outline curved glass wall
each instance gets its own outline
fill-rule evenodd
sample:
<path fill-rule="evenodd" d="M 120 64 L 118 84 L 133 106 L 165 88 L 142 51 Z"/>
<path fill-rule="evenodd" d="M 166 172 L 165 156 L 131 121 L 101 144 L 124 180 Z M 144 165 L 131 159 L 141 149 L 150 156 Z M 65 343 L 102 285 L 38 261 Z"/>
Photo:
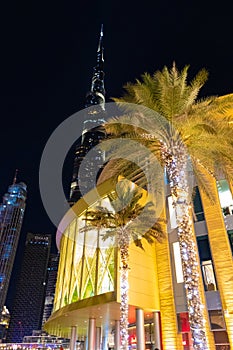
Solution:
<path fill-rule="evenodd" d="M 62 236 L 60 247 L 60 258 L 58 276 L 54 306 L 54 312 L 64 306 L 83 299 L 109 292 L 114 291 L 115 256 L 116 254 L 113 238 L 104 239 L 105 233 L 104 229 L 92 228 L 85 227 L 85 211 L 80 216 L 76 217 L 67 227 Z M 105 207 L 111 207 L 107 196 L 90 208 L 94 209 L 96 205 Z"/>

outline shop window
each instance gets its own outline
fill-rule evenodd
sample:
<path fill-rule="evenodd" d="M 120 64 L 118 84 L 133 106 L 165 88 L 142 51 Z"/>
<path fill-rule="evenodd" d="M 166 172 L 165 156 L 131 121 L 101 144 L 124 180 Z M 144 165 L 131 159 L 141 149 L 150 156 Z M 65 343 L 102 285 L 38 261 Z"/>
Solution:
<path fill-rule="evenodd" d="M 200 193 L 198 188 L 197 185 L 194 189 L 193 203 L 195 216 L 196 221 L 203 221 L 205 220 L 203 207 L 202 204 Z"/>
<path fill-rule="evenodd" d="M 211 330 L 225 330 L 225 322 L 223 313 L 221 309 L 217 310 L 209 310 L 209 316 L 211 328 Z"/>
<path fill-rule="evenodd" d="M 214 337 L 216 348 L 216 350 L 230 350 L 231 348 L 230 349 L 229 339 L 226 331 L 214 331 Z"/>
<path fill-rule="evenodd" d="M 177 314 L 178 328 L 178 332 L 181 333 L 188 333 L 190 330 L 190 326 L 189 321 L 188 312 L 181 312 L 183 313 L 179 313 Z"/>
<path fill-rule="evenodd" d="M 213 291 L 217 290 L 215 278 L 213 266 L 211 259 L 206 261 L 202 261 L 201 265 L 203 277 L 204 285 L 206 291 Z"/>
<path fill-rule="evenodd" d="M 223 312 L 222 310 L 210 310 L 209 312 L 209 316 L 211 328 L 212 332 L 213 331 L 216 348 L 216 350 L 230 350 L 229 338 L 225 329 L 226 328 L 225 323 Z"/>
<path fill-rule="evenodd" d="M 233 214 L 233 200 L 231 192 L 229 186 L 228 182 L 225 180 L 219 180 L 217 183 L 218 192 L 220 204 L 223 211 L 224 216 L 231 215 Z"/>
<path fill-rule="evenodd" d="M 204 236 L 197 237 L 197 241 L 200 260 L 203 279 L 204 285 L 206 291 L 212 291 L 217 290 L 217 287 L 212 259 L 209 243 L 208 236 L 206 235 Z"/>

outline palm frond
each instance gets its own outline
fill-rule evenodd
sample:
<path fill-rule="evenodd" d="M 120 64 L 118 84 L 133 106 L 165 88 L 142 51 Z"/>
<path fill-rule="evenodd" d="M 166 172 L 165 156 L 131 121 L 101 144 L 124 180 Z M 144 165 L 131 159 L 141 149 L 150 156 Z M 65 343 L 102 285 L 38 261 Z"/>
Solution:
<path fill-rule="evenodd" d="M 112 135 L 120 135 L 124 130 L 126 138 L 132 138 L 141 143 L 160 160 L 161 142 L 169 147 L 171 151 L 175 143 L 184 143 L 191 158 L 197 183 L 213 199 L 205 172 L 202 169 L 216 178 L 219 176 L 220 172 L 231 181 L 233 172 L 233 161 L 232 157 L 233 151 L 233 94 L 229 94 L 224 96 L 211 96 L 206 98 L 198 99 L 198 95 L 201 89 L 208 79 L 208 71 L 205 69 L 201 69 L 192 80 L 188 83 L 188 71 L 189 67 L 187 64 L 180 72 L 177 68 L 174 62 L 171 68 L 165 67 L 160 71 L 158 70 L 152 75 L 145 73 L 134 83 L 128 83 L 125 87 L 126 94 L 118 100 L 123 106 L 125 102 L 138 104 L 142 107 L 141 112 L 134 113 L 131 108 L 131 116 L 134 127 L 125 128 L 125 122 L 129 117 L 125 115 L 121 127 L 117 126 L 114 131 L 114 125 L 110 126 Z M 140 167 L 142 175 L 144 169 L 143 165 L 135 170 L 135 180 L 137 177 L 143 182 L 146 177 L 140 176 Z M 152 108 L 155 114 L 149 112 Z M 143 154 L 142 148 L 138 153 Z M 145 125 L 145 130 L 143 131 L 142 125 Z M 116 122 L 120 123 L 121 117 Z M 127 169 L 123 167 L 124 171 Z"/>
<path fill-rule="evenodd" d="M 101 234 L 104 241 L 111 237 L 117 237 L 121 230 L 125 230 L 133 242 L 138 246 L 143 247 L 142 240 L 147 240 L 150 244 L 156 240 L 161 241 L 165 236 L 163 225 L 165 221 L 159 218 L 156 218 L 155 211 L 155 206 L 153 202 L 148 201 L 144 204 L 139 203 L 142 197 L 142 190 L 138 187 L 127 181 L 119 181 L 118 188 L 114 196 L 109 196 L 110 201 L 113 211 L 109 211 L 109 208 L 103 207 L 98 205 L 93 209 L 88 209 L 85 214 L 85 226 L 81 230 L 85 232 L 94 228 L 105 229 L 104 233 Z"/>

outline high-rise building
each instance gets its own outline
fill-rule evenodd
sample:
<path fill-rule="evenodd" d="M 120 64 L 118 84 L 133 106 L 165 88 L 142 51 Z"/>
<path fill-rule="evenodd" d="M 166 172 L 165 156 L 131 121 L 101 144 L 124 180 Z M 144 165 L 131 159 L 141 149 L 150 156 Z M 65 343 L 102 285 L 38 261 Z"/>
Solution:
<path fill-rule="evenodd" d="M 69 211 L 62 220 L 68 223 L 63 232 L 57 230 L 57 241 L 60 257 L 53 313 L 43 328 L 49 333 L 61 337 L 70 337 L 70 349 L 74 349 L 76 339 L 85 341 L 85 349 L 120 349 L 120 268 L 119 255 L 114 244 L 102 239 L 106 233 L 105 227 L 95 229 L 84 230 L 86 210 L 95 210 L 104 205 L 108 211 L 113 193 L 116 189 L 116 183 L 110 179 L 98 185 L 98 195 L 93 191 L 89 192 L 88 204 L 83 197 L 72 207 L 77 216 L 71 221 Z M 183 271 L 182 266 L 177 224 L 174 213 L 170 188 L 166 185 L 165 192 L 166 198 L 164 211 L 167 219 L 167 238 L 161 243 L 156 242 L 151 245 L 145 243 L 143 251 L 132 243 L 129 248 L 129 314 L 129 349 L 189 350 L 193 349 L 193 344 L 189 319 Z M 193 242 L 197 242 L 199 264 L 199 280 L 208 348 L 217 350 L 224 349 L 229 350 L 233 348 L 233 209 L 233 186 L 224 179 L 215 180 L 211 175 L 208 182 L 214 199 L 213 203 L 201 188 L 196 190 L 196 194 L 193 200 L 194 218 L 193 225 L 194 229 Z M 77 178 L 74 177 L 74 188 L 78 191 Z M 77 162 L 83 158 L 76 158 Z"/>
<path fill-rule="evenodd" d="M 22 224 L 24 215 L 25 208 L 25 204 L 27 192 L 26 185 L 22 182 L 16 184 L 16 175 L 13 182 L 13 184 L 8 188 L 8 192 L 3 196 L 3 201 L 0 205 L 0 312 L 2 311 L 4 306 L 8 290 L 11 275 L 14 262 L 19 239 Z"/>
<path fill-rule="evenodd" d="M 8 310 L 5 305 L 0 315 L 0 339 L 1 339 L 0 343 L 3 342 L 5 342 L 6 338 L 7 330 L 9 325 L 10 315 Z"/>
<path fill-rule="evenodd" d="M 59 254 L 51 253 L 47 270 L 47 280 L 46 287 L 45 300 L 43 314 L 42 322 L 42 326 L 47 321 L 51 314 L 52 313 L 54 300 L 56 284 L 58 268 L 59 260 Z"/>
<path fill-rule="evenodd" d="M 103 67 L 104 63 L 103 52 L 103 26 L 101 26 L 101 30 L 97 52 L 97 63 L 94 69 L 90 91 L 87 93 L 85 105 L 87 114 L 83 124 L 82 137 L 77 141 L 75 156 L 69 201 L 70 205 L 72 205 L 82 197 L 83 192 L 87 193 L 90 190 L 95 187 L 96 183 L 95 179 L 96 169 L 101 170 L 104 157 L 104 153 L 99 150 L 95 150 L 86 158 L 87 153 L 94 147 L 105 137 L 105 133 L 100 127 L 105 121 L 105 98 L 104 75 Z M 85 156 L 85 165 L 84 169 L 80 171 L 80 165 L 84 158 Z M 81 182 L 82 189 L 79 187 Z"/>
<path fill-rule="evenodd" d="M 9 327 L 7 335 L 7 342 L 22 342 L 23 336 L 32 335 L 32 331 L 41 329 L 44 304 L 45 296 L 47 271 L 49 260 L 51 245 L 51 234 L 36 234 L 28 233 L 27 235 L 21 270 L 16 285 L 16 292 L 12 308 L 10 312 L 11 315 Z"/>

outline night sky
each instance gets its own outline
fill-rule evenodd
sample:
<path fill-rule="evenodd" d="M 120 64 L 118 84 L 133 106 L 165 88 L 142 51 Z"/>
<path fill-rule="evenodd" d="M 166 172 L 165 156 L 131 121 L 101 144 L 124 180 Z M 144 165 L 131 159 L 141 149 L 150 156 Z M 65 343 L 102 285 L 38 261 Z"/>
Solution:
<path fill-rule="evenodd" d="M 27 232 L 55 234 L 56 229 L 49 219 L 41 202 L 38 183 L 38 173 L 41 155 L 46 142 L 53 131 L 61 122 L 84 107 L 85 94 L 89 90 L 93 70 L 96 60 L 96 52 L 101 22 L 104 26 L 105 72 L 106 100 L 110 101 L 111 96 L 121 96 L 122 86 L 129 81 L 133 81 L 145 72 L 151 73 L 166 66 L 171 67 L 173 60 L 181 70 L 186 64 L 190 65 L 190 78 L 204 67 L 209 71 L 209 79 L 199 96 L 222 95 L 233 92 L 232 80 L 233 72 L 233 29 L 231 1 L 224 1 L 216 4 L 211 0 L 199 1 L 113 1 L 68 1 L 60 2 L 51 0 L 43 1 L 20 1 L 12 0 L 1 3 L 0 36 L 1 34 L 0 75 L 1 150 L 0 155 L 0 197 L 5 193 L 14 176 L 15 168 L 19 169 L 18 181 L 25 182 L 29 190 L 20 246 Z M 66 192 L 71 178 L 73 163 L 69 159 L 64 174 Z"/>

